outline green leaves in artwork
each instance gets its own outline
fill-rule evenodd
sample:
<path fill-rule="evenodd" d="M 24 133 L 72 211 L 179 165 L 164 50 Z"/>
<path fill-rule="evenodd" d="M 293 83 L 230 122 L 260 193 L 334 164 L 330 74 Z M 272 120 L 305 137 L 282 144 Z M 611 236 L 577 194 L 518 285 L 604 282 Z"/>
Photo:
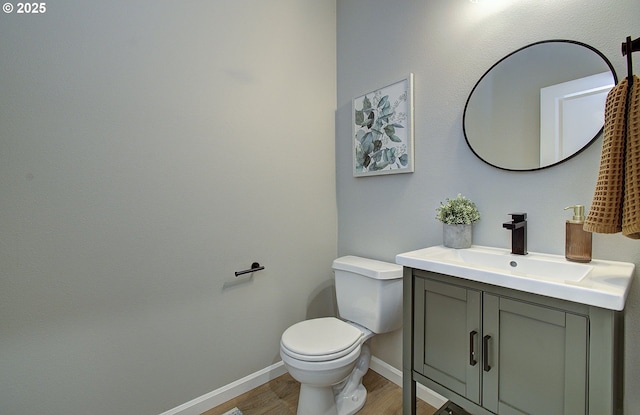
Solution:
<path fill-rule="evenodd" d="M 367 128 L 371 128 L 375 117 L 374 113 L 371 111 L 356 110 L 355 115 L 355 123 L 360 126 Z"/>
<path fill-rule="evenodd" d="M 401 122 L 406 121 L 406 114 L 397 114 L 395 110 L 400 101 L 406 100 L 406 93 L 402 96 L 392 105 L 389 99 L 389 95 L 380 96 L 380 91 L 376 91 L 371 99 L 367 95 L 363 99 L 361 109 L 354 109 L 354 122 L 357 128 L 355 137 L 356 143 L 356 171 L 376 171 L 386 169 L 400 168 L 408 165 L 409 157 L 406 153 L 406 146 L 402 144 L 402 140 L 397 134 L 397 129 L 405 128 Z M 399 143 L 399 145 L 391 143 Z"/>
<path fill-rule="evenodd" d="M 363 111 L 366 111 L 371 109 L 372 107 L 371 102 L 368 97 L 369 96 L 365 96 L 364 100 L 363 101 Z"/>
<path fill-rule="evenodd" d="M 396 123 L 397 124 L 388 125 L 384 127 L 385 134 L 388 136 L 391 141 L 396 142 L 402 142 L 402 141 L 399 137 L 395 135 L 395 128 L 405 128 L 401 125 Z"/>

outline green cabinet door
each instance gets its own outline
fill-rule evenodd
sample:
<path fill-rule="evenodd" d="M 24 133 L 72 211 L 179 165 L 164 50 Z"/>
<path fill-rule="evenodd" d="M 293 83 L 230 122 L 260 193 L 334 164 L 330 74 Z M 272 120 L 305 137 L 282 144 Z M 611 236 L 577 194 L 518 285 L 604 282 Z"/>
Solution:
<path fill-rule="evenodd" d="M 476 403 L 480 403 L 480 364 L 481 314 L 481 295 L 479 291 L 428 279 L 416 278 L 414 290 L 414 369 L 446 388 Z"/>
<path fill-rule="evenodd" d="M 483 344 L 487 361 L 483 363 L 482 406 L 499 415 L 582 415 L 587 413 L 587 403 L 588 322 L 586 317 L 547 307 L 484 293 L 483 298 Z"/>

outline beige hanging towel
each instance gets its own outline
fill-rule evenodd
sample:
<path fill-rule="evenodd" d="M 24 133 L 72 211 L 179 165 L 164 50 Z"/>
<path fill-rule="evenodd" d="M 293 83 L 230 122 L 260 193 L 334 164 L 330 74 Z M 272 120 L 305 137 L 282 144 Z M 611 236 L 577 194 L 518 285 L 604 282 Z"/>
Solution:
<path fill-rule="evenodd" d="M 620 233 L 633 239 L 640 239 L 640 79 L 635 75 L 628 112 L 628 124 L 625 132 L 625 114 L 628 83 L 626 78 L 610 91 L 606 99 L 604 134 L 599 174 L 591 207 L 584 226 L 585 231 L 600 233 Z"/>

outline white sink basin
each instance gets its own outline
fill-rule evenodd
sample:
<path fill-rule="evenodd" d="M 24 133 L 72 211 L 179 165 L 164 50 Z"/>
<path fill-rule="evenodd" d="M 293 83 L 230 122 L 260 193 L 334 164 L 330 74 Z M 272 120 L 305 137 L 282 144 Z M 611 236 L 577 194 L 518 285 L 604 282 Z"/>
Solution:
<path fill-rule="evenodd" d="M 512 254 L 506 249 L 476 246 L 466 249 L 454 249 L 441 246 L 432 247 L 396 255 L 396 263 L 408 267 L 450 275 L 461 278 L 495 285 L 614 310 L 623 310 L 633 276 L 635 265 L 631 263 L 598 260 L 594 260 L 587 264 L 569 262 L 563 256 L 530 252 L 526 256 Z"/>
<path fill-rule="evenodd" d="M 467 249 L 451 249 L 445 248 L 437 250 L 430 250 L 428 256 L 429 260 L 438 260 L 492 272 L 505 273 L 524 277 L 566 281 L 579 281 L 593 270 L 593 266 L 586 264 L 569 262 L 563 257 L 533 253 L 524 256 L 511 254 L 508 250 L 492 249 L 478 246 Z"/>

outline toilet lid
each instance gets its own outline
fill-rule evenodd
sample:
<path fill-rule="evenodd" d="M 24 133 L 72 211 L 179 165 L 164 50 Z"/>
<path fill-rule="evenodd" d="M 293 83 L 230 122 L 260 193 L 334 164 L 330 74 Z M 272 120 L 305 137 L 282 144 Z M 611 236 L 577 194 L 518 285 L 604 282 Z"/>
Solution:
<path fill-rule="evenodd" d="M 297 323 L 287 329 L 282 335 L 281 342 L 285 352 L 295 358 L 308 361 L 323 361 L 336 359 L 349 353 L 359 346 L 364 335 L 362 331 L 355 327 L 334 317 L 307 320 Z"/>

